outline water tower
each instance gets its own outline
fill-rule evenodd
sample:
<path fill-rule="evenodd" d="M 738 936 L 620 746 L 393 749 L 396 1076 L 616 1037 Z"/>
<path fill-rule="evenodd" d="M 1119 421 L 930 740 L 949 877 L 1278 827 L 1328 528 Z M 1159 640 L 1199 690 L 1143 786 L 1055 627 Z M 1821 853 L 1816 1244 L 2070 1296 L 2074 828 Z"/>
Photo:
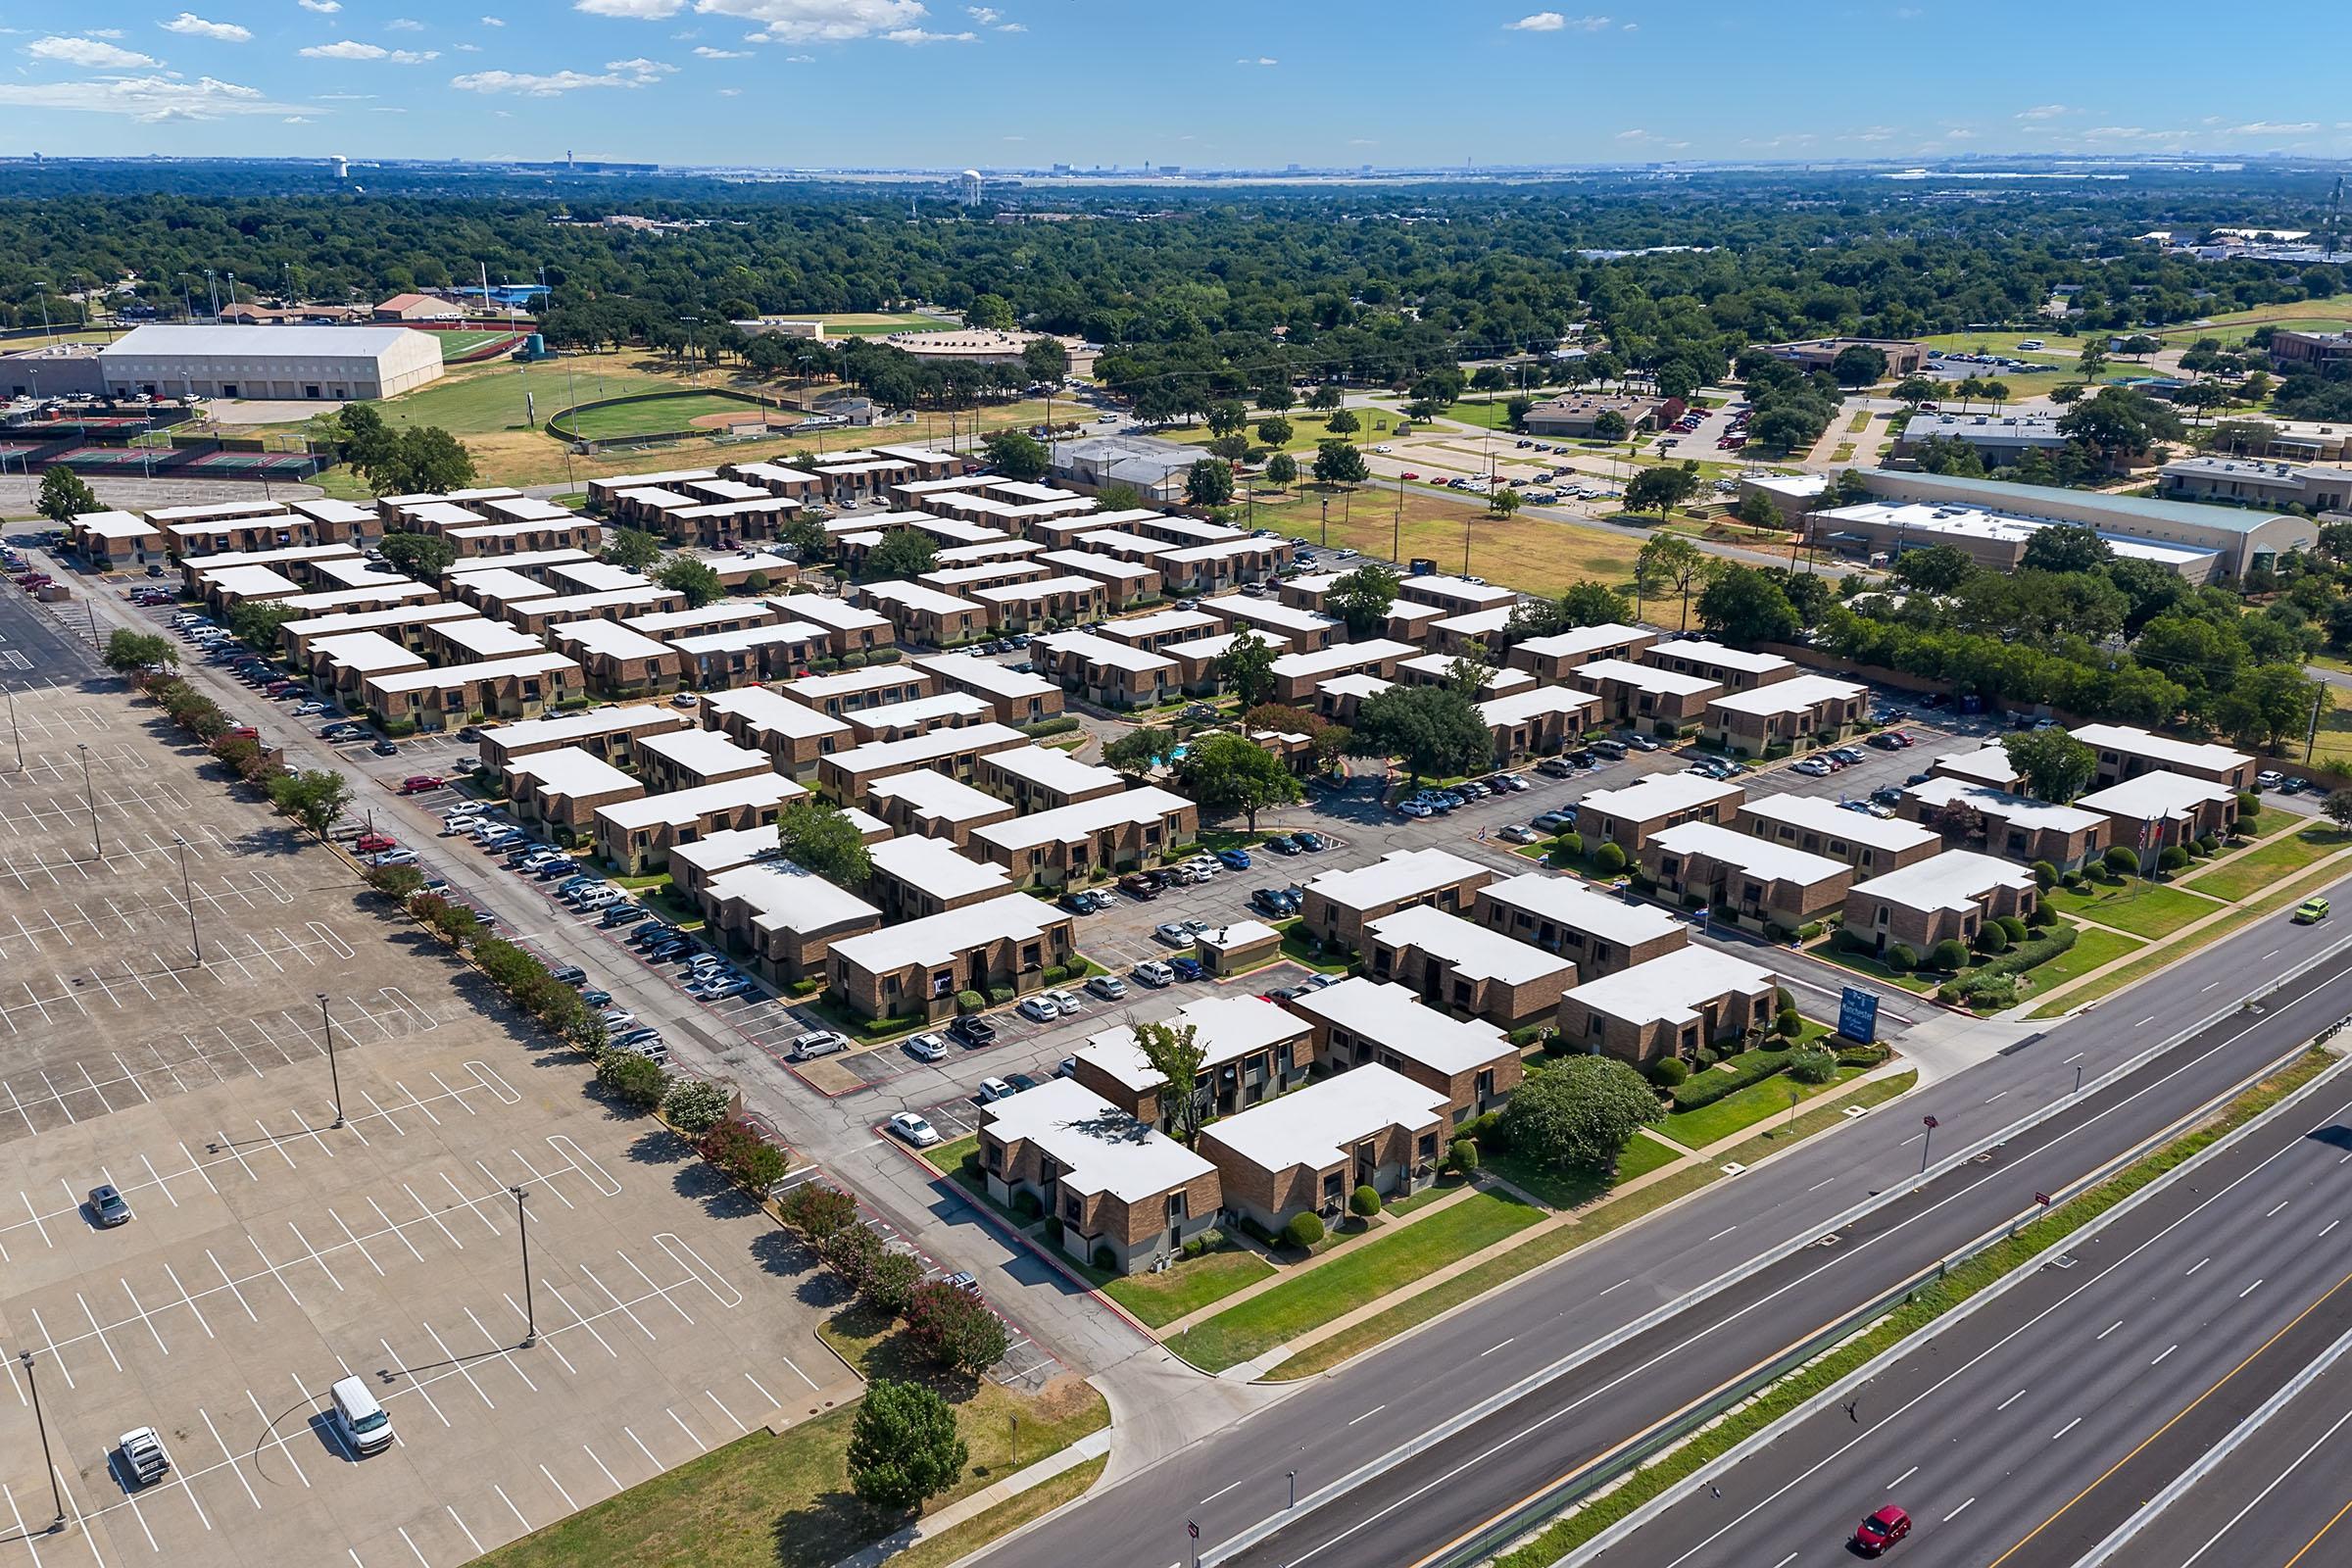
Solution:
<path fill-rule="evenodd" d="M 967 169 L 958 175 L 959 202 L 966 207 L 975 207 L 981 204 L 982 196 L 982 177 L 978 171 Z"/>

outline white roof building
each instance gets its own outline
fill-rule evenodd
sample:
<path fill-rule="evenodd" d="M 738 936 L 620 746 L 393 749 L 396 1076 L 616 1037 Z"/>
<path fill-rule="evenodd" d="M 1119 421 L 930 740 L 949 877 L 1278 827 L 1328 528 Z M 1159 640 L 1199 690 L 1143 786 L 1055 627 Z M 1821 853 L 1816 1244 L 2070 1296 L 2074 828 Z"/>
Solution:
<path fill-rule="evenodd" d="M 1200 1135 L 1262 1169 L 1277 1171 L 1300 1165 L 1319 1170 L 1344 1162 L 1354 1145 L 1395 1125 L 1418 1133 L 1439 1131 L 1449 1120 L 1450 1099 L 1445 1092 L 1425 1088 L 1394 1070 L 1373 1062 L 1316 1082 L 1210 1124 Z"/>
<path fill-rule="evenodd" d="M 1203 999 L 1186 1004 L 1166 1021 L 1173 1028 L 1193 1027 L 1202 1055 L 1203 1072 L 1290 1041 L 1305 1039 L 1308 1025 L 1282 1006 L 1253 995 Z M 1142 1093 L 1166 1083 L 1164 1075 L 1150 1063 L 1136 1044 L 1132 1026 L 1120 1026 L 1092 1035 L 1077 1054 L 1127 1088 Z"/>
<path fill-rule="evenodd" d="M 1577 803 L 1577 812 L 1594 811 L 1636 822 L 1649 821 L 1673 813 L 1742 799 L 1745 791 L 1739 783 L 1709 779 L 1696 773 L 1659 773 L 1640 782 L 1616 789 L 1588 791 Z"/>
<path fill-rule="evenodd" d="M 2253 758 L 2219 744 L 2187 742 L 2164 736 L 2133 726 L 2110 724 L 2087 724 L 2071 731 L 2075 738 L 2094 748 L 2142 757 L 2166 765 L 2226 773 L 2252 764 Z"/>
<path fill-rule="evenodd" d="M 1166 790 L 1149 785 L 976 828 L 972 837 L 1009 853 L 1083 838 L 1111 827 L 1134 823 L 1150 825 L 1191 808 L 1192 803 Z"/>
<path fill-rule="evenodd" d="M 1663 937 L 1688 936 L 1688 926 L 1655 905 L 1603 895 L 1572 878 L 1529 872 L 1487 884 L 1480 892 L 1480 898 L 1515 911 L 1524 911 L 1539 922 L 1549 921 L 1564 928 L 1583 932 L 1630 952 Z"/>
<path fill-rule="evenodd" d="M 2003 747 L 1992 743 L 1973 752 L 1947 754 L 1933 760 L 1933 766 L 1951 776 L 2007 790 L 2016 784 L 2022 776 Z"/>
<path fill-rule="evenodd" d="M 1377 638 L 1358 641 L 1337 643 L 1318 651 L 1284 655 L 1273 661 L 1271 667 L 1276 678 L 1286 680 L 1313 680 L 1320 676 L 1337 675 L 1374 662 L 1409 658 L 1420 652 L 1412 645 L 1392 639 Z"/>
<path fill-rule="evenodd" d="M 982 1108 L 983 1122 L 1000 1141 L 1031 1143 L 1054 1163 L 1059 1187 L 1084 1197 L 1104 1195 L 1129 1204 L 1141 1203 L 1214 1172 L 1213 1166 L 1182 1143 L 1145 1125 L 1072 1080 L 1054 1077 L 1025 1091 L 992 1102 Z"/>
<path fill-rule="evenodd" d="M 881 918 L 880 910 L 787 858 L 749 861 L 722 872 L 704 885 L 709 897 L 721 902 L 742 899 L 753 912 L 752 923 L 760 930 L 801 933 L 824 931 L 849 923 Z"/>
<path fill-rule="evenodd" d="M 1604 659 L 1592 661 L 1567 670 L 1569 678 L 1596 689 L 1601 681 L 1614 681 L 1653 695 L 1683 698 L 1703 697 L 1723 691 L 1719 682 L 1702 677 L 1619 659 Z"/>
<path fill-rule="evenodd" d="M 1590 1006 L 1593 1011 L 1638 1025 L 1665 1022 L 1680 1027 L 1699 1020 L 1701 1005 L 1733 992 L 1751 994 L 1777 984 L 1773 972 L 1706 946 L 1690 946 L 1583 984 L 1566 993 L 1567 999 Z"/>
<path fill-rule="evenodd" d="M 661 826 L 687 826 L 714 810 L 778 806 L 808 794 L 795 782 L 772 773 L 760 773 L 681 791 L 650 796 L 598 808 L 597 817 L 621 833 Z"/>
<path fill-rule="evenodd" d="M 1897 855 L 1939 841 L 1940 835 L 1916 823 L 1849 810 L 1821 796 L 1783 794 L 1745 802 L 1744 810 L 1753 817 Z"/>
<path fill-rule="evenodd" d="M 1399 1056 L 1449 1077 L 1483 1068 L 1513 1050 L 1502 1029 L 1482 1019 L 1460 1020 L 1424 1004 L 1408 988 L 1359 975 L 1318 991 L 1302 993 L 1286 1004 L 1294 1011 L 1385 1048 Z"/>
<path fill-rule="evenodd" d="M 1975 908 L 1982 898 L 1996 888 L 2031 889 L 2036 885 L 2033 872 L 2017 863 L 1970 851 L 1949 851 L 1926 860 L 1853 885 L 1848 898 L 1879 898 L 1910 908 L 1965 911 Z"/>
<path fill-rule="evenodd" d="M 2078 798 L 2076 805 L 2088 811 L 2142 821 L 2188 819 L 2202 806 L 2234 800 L 2235 792 L 2230 787 L 2158 768 Z"/>
<path fill-rule="evenodd" d="M 1439 848 L 1391 851 L 1370 865 L 1319 874 L 1304 884 L 1307 892 L 1320 895 L 1345 907 L 1362 909 L 1414 898 L 1485 873 L 1485 867 Z"/>
<path fill-rule="evenodd" d="M 968 899 L 976 895 L 1009 891 L 1014 887 L 1009 874 L 1000 865 L 977 861 L 959 853 L 945 839 L 917 835 L 891 838 L 870 846 L 868 853 L 876 874 L 889 876 L 945 904 Z"/>
<path fill-rule="evenodd" d="M 1711 701 L 1710 709 L 1762 716 L 1800 712 L 1822 703 L 1849 699 L 1862 694 L 1866 689 L 1854 683 L 1810 674 L 1790 677 L 1741 692 L 1730 692 Z"/>
<path fill-rule="evenodd" d="M 1709 822 L 1685 822 L 1650 835 L 1649 844 L 1672 855 L 1695 855 L 1740 868 L 1755 877 L 1809 886 L 1851 871 L 1846 862 L 1797 850 Z"/>
<path fill-rule="evenodd" d="M 868 802 L 878 809 L 895 801 L 906 801 L 912 821 L 920 823 L 938 822 L 952 827 L 967 822 L 998 817 L 1009 808 L 1007 803 L 958 780 L 926 768 L 917 768 L 874 781 L 867 789 Z"/>
<path fill-rule="evenodd" d="M 1366 924 L 1367 934 L 1388 945 L 1417 949 L 1445 960 L 1455 975 L 1470 981 L 1492 981 L 1508 986 L 1523 985 L 1570 968 L 1570 960 L 1446 911 L 1414 905 Z"/>
<path fill-rule="evenodd" d="M 1019 894 L 1007 895 L 834 943 L 831 952 L 839 958 L 878 975 L 913 965 L 937 967 L 977 947 L 1001 941 L 1019 943 L 1038 938 L 1049 926 L 1069 917 L 1036 899 Z"/>
<path fill-rule="evenodd" d="M 2096 828 L 2103 819 L 2096 813 L 2072 806 L 2047 803 L 1964 777 L 1936 776 L 1904 791 L 1931 809 L 1960 801 L 2021 828 L 2072 834 Z"/>

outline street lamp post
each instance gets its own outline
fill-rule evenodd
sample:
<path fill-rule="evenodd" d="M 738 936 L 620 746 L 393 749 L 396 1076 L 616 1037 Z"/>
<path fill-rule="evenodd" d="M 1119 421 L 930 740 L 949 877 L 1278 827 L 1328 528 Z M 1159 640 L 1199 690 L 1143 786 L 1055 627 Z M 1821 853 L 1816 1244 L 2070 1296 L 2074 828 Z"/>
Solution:
<path fill-rule="evenodd" d="M 1920 1172 L 1923 1176 L 1928 1168 L 1933 1133 L 1938 1125 L 1938 1119 L 1931 1114 L 1923 1117 L 1924 1130 L 1923 1139 L 1923 1151 Z"/>
<path fill-rule="evenodd" d="M 24 768 L 22 741 L 22 732 L 17 720 L 15 709 L 15 690 L 13 686 L 5 687 L 10 725 L 15 749 L 16 770 L 21 771 Z"/>
<path fill-rule="evenodd" d="M 183 903 L 188 910 L 192 960 L 200 968 L 202 964 L 198 926 L 186 858 L 187 844 L 183 836 L 175 834 L 173 844 L 178 857 L 183 886 Z"/>
<path fill-rule="evenodd" d="M 104 859 L 99 819 L 95 805 L 94 788 L 90 771 L 89 748 L 86 743 L 77 743 L 75 747 L 81 758 L 85 780 L 85 801 L 90 813 L 93 836 L 93 858 Z"/>
<path fill-rule="evenodd" d="M 49 1528 L 51 1533 L 62 1532 L 66 1526 L 67 1514 L 56 1468 L 53 1460 L 35 1377 L 34 1356 L 29 1350 L 20 1351 L 20 1360 L 24 1372 L 44 1456 L 44 1467 L 48 1472 L 52 1488 L 55 1516 Z"/>
<path fill-rule="evenodd" d="M 321 1013 L 323 1038 L 330 1068 L 330 1079 L 335 1110 L 334 1129 L 341 1129 L 346 1125 L 339 1086 L 339 1070 L 337 1065 L 327 997 L 322 993 L 317 995 Z"/>
<path fill-rule="evenodd" d="M 516 1203 L 522 1273 L 525 1296 L 526 1334 L 522 1344 L 525 1348 L 534 1346 L 536 1341 L 535 1312 L 531 1291 L 528 1251 L 527 1211 L 524 1202 L 526 1191 L 517 1185 L 509 1189 Z"/>

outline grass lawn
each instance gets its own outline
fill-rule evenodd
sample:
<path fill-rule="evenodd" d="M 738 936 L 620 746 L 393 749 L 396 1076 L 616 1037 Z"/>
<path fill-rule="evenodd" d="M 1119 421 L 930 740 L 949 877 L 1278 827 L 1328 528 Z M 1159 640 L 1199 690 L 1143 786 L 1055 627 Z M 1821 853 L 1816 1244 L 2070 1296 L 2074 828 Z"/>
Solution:
<path fill-rule="evenodd" d="M 1102 1286 L 1103 1293 L 1151 1328 L 1158 1328 L 1272 1275 L 1275 1267 L 1257 1254 L 1236 1246 L 1181 1261 L 1162 1274 L 1141 1274 L 1114 1279 Z"/>
<path fill-rule="evenodd" d="M 2054 887 L 2046 897 L 2052 907 L 2065 914 L 2077 916 L 2149 939 L 2160 939 L 2223 907 L 2215 899 L 2134 877 L 2113 887 L 2093 882 L 2089 892 L 2080 893 Z"/>
<path fill-rule="evenodd" d="M 1789 1107 L 1789 1092 L 1794 1091 L 1805 1100 L 1843 1084 L 1860 1075 L 1864 1068 L 1841 1068 L 1830 1084 L 1804 1086 L 1783 1072 L 1693 1109 L 1669 1113 L 1658 1130 L 1693 1152 L 1775 1116 L 1786 1116 Z"/>
<path fill-rule="evenodd" d="M 514 330 L 468 330 L 437 332 L 433 334 L 441 344 L 445 360 L 453 360 L 485 344 L 517 336 Z"/>
<path fill-rule="evenodd" d="M 1189 1360 L 1210 1372 L 1222 1371 L 1413 1282 L 1440 1267 L 1480 1250 L 1542 1219 L 1544 1210 L 1497 1193 L 1483 1189 L 1390 1235 L 1366 1242 L 1185 1332 L 1169 1344 Z"/>
<path fill-rule="evenodd" d="M 826 1568 L 883 1535 L 894 1521 L 874 1519 L 848 1492 L 846 1456 L 856 1411 L 853 1405 L 797 1426 L 780 1436 L 753 1433 L 476 1560 L 497 1568 L 572 1568 L 588 1560 L 618 1568 Z M 930 1503 L 938 1508 L 1010 1474 L 1009 1423 L 1018 1416 L 1022 1462 L 1032 1462 L 1107 1424 L 1109 1409 L 1100 1395 L 1076 1379 L 1065 1379 L 1039 1396 L 1017 1394 L 989 1381 L 936 1385 L 954 1404 L 970 1462 L 956 1484 Z M 870 1376 L 928 1379 L 897 1336 L 876 1333 L 878 1326 L 854 1309 L 835 1315 L 826 1339 Z M 980 1544 L 976 1534 L 963 1543 L 967 1551 Z"/>
<path fill-rule="evenodd" d="M 1321 973 L 1345 976 L 1352 966 L 1349 962 L 1332 956 L 1318 956 L 1316 939 L 1302 929 L 1297 916 L 1275 924 L 1275 928 L 1282 933 L 1281 953 L 1284 957 Z"/>
<path fill-rule="evenodd" d="M 974 1133 L 953 1141 L 945 1142 L 917 1152 L 920 1157 L 944 1175 L 955 1178 L 963 1170 L 967 1160 L 976 1161 L 979 1148 L 978 1134 Z"/>
<path fill-rule="evenodd" d="M 1405 487 L 1401 492 L 1401 526 L 1396 525 L 1400 494 L 1396 486 L 1360 486 L 1349 503 L 1345 492 L 1330 492 L 1329 543 L 1388 557 L 1394 546 L 1398 560 L 1431 557 L 1448 573 L 1463 570 L 1465 539 L 1469 546 L 1469 571 L 1522 591 L 1556 595 L 1579 580 L 1597 580 L 1629 592 L 1642 537 L 1599 525 L 1559 522 L 1524 515 L 1503 519 L 1490 517 L 1483 504 L 1461 502 L 1434 492 Z M 1324 489 L 1303 483 L 1287 505 L 1273 505 L 1261 494 L 1249 522 L 1321 544 Z"/>
<path fill-rule="evenodd" d="M 2194 891 L 2234 902 L 2258 892 L 2332 853 L 2352 845 L 2352 836 L 2327 822 L 2310 824 L 2250 851 L 2232 863 L 2210 870 L 2183 884 Z"/>
<path fill-rule="evenodd" d="M 2045 992 L 2141 949 L 2145 944 L 2133 938 L 2103 930 L 2081 928 L 2073 948 L 2025 973 L 2038 990 Z"/>
<path fill-rule="evenodd" d="M 1821 960 L 1853 970 L 1917 995 L 1927 995 L 1942 982 L 1938 979 L 1924 979 L 1915 974 L 1896 974 L 1883 963 L 1865 954 L 1841 948 L 1834 936 L 1823 940 L 1807 951 Z"/>
<path fill-rule="evenodd" d="M 2265 325 L 2299 330 L 2340 330 L 2352 325 L 2352 293 L 2321 299 L 2264 305 L 2213 318 L 2204 322 L 2163 328 L 2151 334 L 2182 346 L 2204 337 L 2216 337 L 2227 347 L 2245 341 L 2256 326 Z"/>
<path fill-rule="evenodd" d="M 683 392 L 678 396 L 587 411 L 566 422 L 590 440 L 686 430 L 695 418 L 722 416 L 748 423 L 758 423 L 763 411 L 758 406 L 711 392 Z"/>
<path fill-rule="evenodd" d="M 1629 1140 L 1620 1155 L 1615 1175 L 1616 1183 L 1623 1184 L 1660 1168 L 1683 1156 L 1676 1149 L 1654 1137 L 1642 1134 Z"/>

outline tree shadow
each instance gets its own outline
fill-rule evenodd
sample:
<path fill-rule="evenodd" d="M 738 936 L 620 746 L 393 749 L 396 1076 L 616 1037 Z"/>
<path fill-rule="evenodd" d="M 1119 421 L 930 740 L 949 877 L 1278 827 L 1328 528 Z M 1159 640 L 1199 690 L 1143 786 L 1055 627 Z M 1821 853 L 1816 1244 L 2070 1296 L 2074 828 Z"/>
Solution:
<path fill-rule="evenodd" d="M 782 1229 L 769 1229 L 761 1232 L 752 1240 L 749 1250 L 754 1259 L 765 1273 L 778 1278 L 797 1278 L 821 1268 L 821 1261 L 816 1252 L 794 1232 Z"/>
<path fill-rule="evenodd" d="M 847 1490 L 827 1493 L 806 1505 L 779 1515 L 773 1528 L 773 1548 L 778 1568 L 820 1568 L 858 1550 L 862 1544 L 879 1541 L 886 1544 L 911 1539 L 912 1517 L 894 1522 L 868 1508 Z M 886 1535 L 877 1527 L 893 1523 L 892 1533 Z"/>
<path fill-rule="evenodd" d="M 627 1157 L 633 1162 L 641 1164 L 675 1164 L 692 1156 L 694 1152 L 692 1145 L 674 1130 L 657 1123 L 640 1133 L 626 1148 Z"/>

